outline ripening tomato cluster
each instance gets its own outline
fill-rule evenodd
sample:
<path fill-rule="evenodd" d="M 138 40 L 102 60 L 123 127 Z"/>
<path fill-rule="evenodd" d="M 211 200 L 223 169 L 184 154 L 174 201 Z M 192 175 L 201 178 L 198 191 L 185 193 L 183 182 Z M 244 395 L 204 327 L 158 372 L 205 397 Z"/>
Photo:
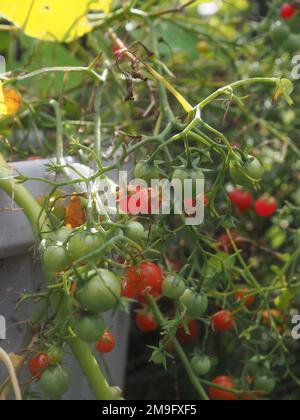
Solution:
<path fill-rule="evenodd" d="M 268 218 L 274 215 L 277 210 L 277 204 L 276 200 L 272 197 L 268 195 L 264 195 L 258 198 L 255 203 L 251 192 L 237 188 L 228 195 L 231 201 L 239 212 L 242 213 L 252 208 L 254 202 L 254 208 L 257 215 L 264 218 Z"/>

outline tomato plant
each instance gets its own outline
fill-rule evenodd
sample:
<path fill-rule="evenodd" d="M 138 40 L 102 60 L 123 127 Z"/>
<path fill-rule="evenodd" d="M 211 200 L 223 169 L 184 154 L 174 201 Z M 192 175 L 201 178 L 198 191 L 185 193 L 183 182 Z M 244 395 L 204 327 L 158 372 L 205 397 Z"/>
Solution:
<path fill-rule="evenodd" d="M 165 0 L 138 1 L 102 0 L 91 6 L 89 0 L 52 0 L 50 9 L 46 0 L 23 1 L 19 8 L 3 4 L 0 13 L 0 56 L 0 92 L 0 188 L 11 197 L 0 205 L 1 255 L 28 253 L 13 260 L 12 268 L 23 273 L 19 282 L 12 281 L 4 260 L 0 294 L 22 309 L 32 308 L 33 313 L 8 328 L 24 330 L 24 342 L 7 343 L 19 382 L 22 377 L 21 366 L 28 355 L 38 355 L 27 363 L 33 379 L 40 379 L 42 395 L 29 385 L 21 388 L 23 399 L 62 398 L 71 384 L 66 370 L 72 356 L 76 359 L 90 388 L 92 398 L 99 400 L 138 399 L 191 399 L 212 400 L 299 399 L 298 340 L 294 340 L 293 317 L 299 312 L 300 268 L 300 210 L 299 187 L 300 159 L 298 114 L 300 95 L 296 88 L 300 73 L 296 55 L 299 49 L 299 2 L 254 1 L 219 2 L 215 9 L 206 2 Z M 132 321 L 125 391 L 121 391 L 110 384 L 109 369 L 116 366 L 114 357 L 118 358 L 118 374 L 122 375 L 125 359 L 129 317 Z M 43 276 L 37 266 L 30 279 L 19 264 L 29 258 L 42 265 Z M 14 222 L 23 212 L 32 227 L 34 242 L 27 238 L 28 228 Z M 108 369 L 97 362 L 94 352 L 104 354 L 113 350 L 116 341 L 119 345 L 107 360 Z M 0 385 L 2 399 L 10 399 L 18 384 Z M 26 249 L 10 244 L 10 240 L 22 233 Z M 17 318 L 11 313 L 4 314 L 9 321 Z M 140 335 L 137 330 L 157 333 Z M 224 371 L 227 376 L 212 378 Z M 159 179 L 159 186 L 150 183 Z"/>

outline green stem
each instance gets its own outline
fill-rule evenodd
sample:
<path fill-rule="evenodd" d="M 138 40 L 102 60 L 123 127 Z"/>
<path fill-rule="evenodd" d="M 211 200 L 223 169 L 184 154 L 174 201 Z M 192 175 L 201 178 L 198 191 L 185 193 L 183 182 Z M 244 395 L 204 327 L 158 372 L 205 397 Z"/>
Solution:
<path fill-rule="evenodd" d="M 194 372 L 187 357 L 178 340 L 174 337 L 172 340 L 172 343 L 181 361 L 192 384 L 202 400 L 208 401 L 209 399 L 205 391 Z M 164 318 L 155 300 L 152 296 L 148 296 L 148 300 L 150 308 L 155 318 L 159 325 L 163 325 L 164 321 Z"/>
<path fill-rule="evenodd" d="M 121 399 L 115 389 L 111 388 L 107 383 L 104 376 L 101 371 L 99 366 L 95 358 L 89 349 L 88 345 L 76 338 L 71 338 L 66 340 L 69 346 L 77 360 L 88 382 L 90 387 L 94 394 L 97 400 L 116 400 Z"/>
<path fill-rule="evenodd" d="M 41 208 L 29 191 L 22 185 L 17 183 L 11 169 L 4 164 L 0 162 L 0 187 L 22 208 L 32 227 L 34 235 L 37 236 L 39 231 L 38 220 L 41 212 Z"/>

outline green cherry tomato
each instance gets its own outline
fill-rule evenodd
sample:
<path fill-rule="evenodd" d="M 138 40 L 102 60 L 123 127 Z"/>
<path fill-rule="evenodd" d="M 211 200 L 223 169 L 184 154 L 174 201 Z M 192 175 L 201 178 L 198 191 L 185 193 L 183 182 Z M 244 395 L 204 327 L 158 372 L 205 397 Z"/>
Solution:
<path fill-rule="evenodd" d="M 67 251 L 65 247 L 63 246 L 57 245 L 53 245 L 46 248 L 42 257 L 43 263 L 45 267 L 48 271 L 55 272 L 60 272 L 66 270 L 69 266 L 71 261 Z"/>
<path fill-rule="evenodd" d="M 105 330 L 105 325 L 103 320 L 101 316 L 95 316 L 83 315 L 75 324 L 74 330 L 77 336 L 83 341 L 87 343 L 96 343 L 103 334 Z"/>
<path fill-rule="evenodd" d="M 135 167 L 134 176 L 137 179 L 141 179 L 147 182 L 149 187 L 150 185 L 151 187 L 151 181 L 154 180 L 159 180 L 160 178 L 160 171 L 157 167 L 152 164 L 145 161 L 139 161 Z"/>
<path fill-rule="evenodd" d="M 204 180 L 205 178 L 204 174 L 201 169 L 199 169 L 193 168 L 189 169 L 185 167 L 180 167 L 182 168 L 178 168 L 173 172 L 172 179 L 173 180 L 177 180 L 181 181 L 184 190 L 185 183 L 183 182 L 186 180 L 192 180 L 192 189 L 193 197 L 184 197 L 187 198 L 193 198 L 196 194 L 196 181 L 199 180 Z"/>
<path fill-rule="evenodd" d="M 63 227 L 55 231 L 48 233 L 46 236 L 47 241 L 52 244 L 60 243 L 64 243 L 69 237 L 73 231 L 73 230 L 67 227 Z"/>
<path fill-rule="evenodd" d="M 47 353 L 48 359 L 50 365 L 56 365 L 60 364 L 63 358 L 64 354 L 64 350 L 60 347 L 54 346 L 54 345 L 50 347 Z"/>
<path fill-rule="evenodd" d="M 180 299 L 181 303 L 185 306 L 187 311 L 187 315 L 195 319 L 200 318 L 206 311 L 208 307 L 208 301 L 207 297 L 203 295 L 199 295 L 195 293 L 191 290 L 187 289 L 181 297 Z"/>
<path fill-rule="evenodd" d="M 83 310 L 87 310 L 96 314 L 107 311 L 115 307 L 120 299 L 121 291 L 121 281 L 110 271 L 104 269 L 100 269 L 96 271 L 98 272 L 92 271 L 88 273 L 88 280 L 82 287 L 78 289 L 75 295 Z"/>
<path fill-rule="evenodd" d="M 170 275 L 166 277 L 163 281 L 162 286 L 162 291 L 164 296 L 170 299 L 177 299 L 181 297 L 184 293 L 186 289 L 185 282 L 182 276 L 178 274 L 174 274 L 176 275 Z"/>
<path fill-rule="evenodd" d="M 300 36 L 297 34 L 291 33 L 287 40 L 283 45 L 284 50 L 290 53 L 293 53 L 297 51 L 300 51 Z"/>
<path fill-rule="evenodd" d="M 103 245 L 103 240 L 101 236 L 98 232 L 87 232 L 85 231 L 74 235 L 71 237 L 68 243 L 68 251 L 70 256 L 73 261 L 76 261 L 86 256 L 95 252 L 100 249 Z"/>
<path fill-rule="evenodd" d="M 290 30 L 289 28 L 284 22 L 280 21 L 276 21 L 271 27 L 270 32 L 270 36 L 273 42 L 277 45 L 281 45 L 287 41 L 290 35 Z"/>
<path fill-rule="evenodd" d="M 59 366 L 49 368 L 43 373 L 39 382 L 41 388 L 46 395 L 53 400 L 57 400 L 61 398 L 69 389 L 71 382 L 70 376 L 68 372 L 59 365 Z"/>
<path fill-rule="evenodd" d="M 252 187 L 253 183 L 251 179 L 257 182 L 259 182 L 264 174 L 264 170 L 261 164 L 257 158 L 249 156 L 249 161 L 239 168 L 239 166 L 231 165 L 230 170 L 230 175 L 233 182 L 238 185 L 245 187 Z"/>
<path fill-rule="evenodd" d="M 212 366 L 210 358 L 207 356 L 203 356 L 197 355 L 193 357 L 191 361 L 191 365 L 194 372 L 197 376 L 203 376 L 208 374 L 211 369 Z"/>
<path fill-rule="evenodd" d="M 274 390 L 276 386 L 276 381 L 273 376 L 274 375 L 270 374 L 266 373 L 256 377 L 254 383 L 254 390 L 260 392 L 264 394 L 271 394 Z"/>
<path fill-rule="evenodd" d="M 125 233 L 128 238 L 133 240 L 134 241 L 140 241 L 144 239 L 145 232 L 144 228 L 142 224 L 138 222 L 132 221 L 133 222 L 129 222 L 125 227 Z"/>

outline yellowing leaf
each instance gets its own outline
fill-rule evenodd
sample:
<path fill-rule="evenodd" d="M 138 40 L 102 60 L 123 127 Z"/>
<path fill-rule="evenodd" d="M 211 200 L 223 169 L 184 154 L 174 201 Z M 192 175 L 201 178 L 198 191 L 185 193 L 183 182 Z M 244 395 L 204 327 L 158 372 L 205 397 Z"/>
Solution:
<path fill-rule="evenodd" d="M 7 109 L 6 107 L 4 95 L 3 90 L 2 83 L 0 80 L 0 119 L 3 116 L 7 115 Z"/>
<path fill-rule="evenodd" d="M 89 21 L 87 15 L 88 11 L 92 9 L 102 10 L 106 12 L 109 10 L 110 0 L 12 0 L 0 0 L 0 16 L 12 22 L 18 27 L 22 29 L 26 34 L 32 37 L 49 41 L 70 42 L 78 38 L 91 31 L 93 27 Z"/>

